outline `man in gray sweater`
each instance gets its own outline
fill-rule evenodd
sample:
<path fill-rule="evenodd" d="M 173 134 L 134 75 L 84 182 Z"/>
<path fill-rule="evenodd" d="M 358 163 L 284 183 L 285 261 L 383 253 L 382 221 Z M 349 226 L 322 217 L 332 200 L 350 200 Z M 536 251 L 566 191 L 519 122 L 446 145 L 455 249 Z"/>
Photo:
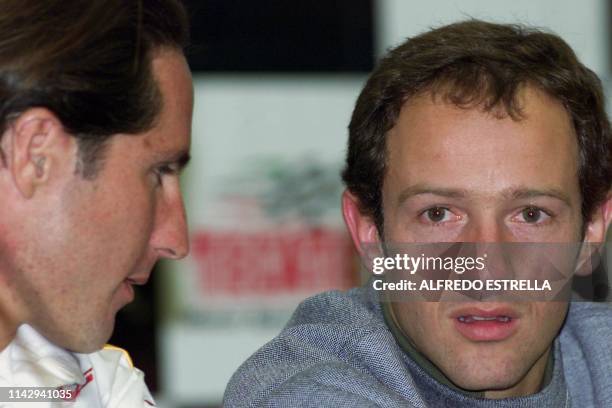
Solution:
<path fill-rule="evenodd" d="M 390 51 L 372 74 L 358 98 L 349 127 L 350 134 L 344 178 L 347 188 L 342 200 L 345 221 L 358 251 L 366 259 L 368 244 L 456 242 L 489 243 L 562 243 L 601 247 L 612 216 L 612 140 L 600 82 L 594 73 L 581 64 L 567 44 L 555 35 L 524 27 L 467 21 L 432 30 L 411 39 Z M 224 401 L 227 407 L 295 407 L 612 407 L 612 309 L 606 304 L 561 301 L 501 302 L 384 301 L 371 284 L 345 293 L 328 292 L 303 301 L 284 330 L 245 362 L 229 382 Z"/>

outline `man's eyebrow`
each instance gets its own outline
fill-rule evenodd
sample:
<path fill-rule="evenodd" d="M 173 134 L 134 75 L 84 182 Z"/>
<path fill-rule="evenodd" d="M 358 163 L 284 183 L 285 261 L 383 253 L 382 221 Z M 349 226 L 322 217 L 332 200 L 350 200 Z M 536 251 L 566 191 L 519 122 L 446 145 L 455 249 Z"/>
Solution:
<path fill-rule="evenodd" d="M 191 159 L 190 153 L 186 151 L 182 152 L 175 162 L 177 163 L 179 170 L 180 171 L 181 171 L 187 166 Z"/>
<path fill-rule="evenodd" d="M 418 195 L 429 194 L 449 198 L 464 198 L 470 196 L 470 191 L 465 189 L 443 188 L 431 187 L 417 184 L 404 189 L 400 194 L 398 198 L 398 204 L 400 205 L 410 198 Z M 566 205 L 571 206 L 571 199 L 566 193 L 559 189 L 553 188 L 536 189 L 522 188 L 509 188 L 502 191 L 501 195 L 507 198 L 514 199 L 526 199 L 540 197 L 549 197 L 563 201 Z"/>
<path fill-rule="evenodd" d="M 469 195 L 468 191 L 463 189 L 441 188 L 429 187 L 424 185 L 416 184 L 418 185 L 411 186 L 403 190 L 400 194 L 398 198 L 398 204 L 400 205 L 408 199 L 414 196 L 425 194 L 429 194 L 434 195 L 451 198 L 463 198 Z"/>
<path fill-rule="evenodd" d="M 167 156 L 160 156 L 159 161 L 166 164 L 171 164 L 176 166 L 177 168 L 176 170 L 180 172 L 187 166 L 191 158 L 189 151 L 184 150 Z"/>
<path fill-rule="evenodd" d="M 540 197 L 544 196 L 554 198 L 559 200 L 563 202 L 569 206 L 571 206 L 571 201 L 570 197 L 566 193 L 561 190 L 555 188 L 539 189 L 526 189 L 520 188 L 518 189 L 508 189 L 504 194 L 514 199 L 524 199 Z"/>

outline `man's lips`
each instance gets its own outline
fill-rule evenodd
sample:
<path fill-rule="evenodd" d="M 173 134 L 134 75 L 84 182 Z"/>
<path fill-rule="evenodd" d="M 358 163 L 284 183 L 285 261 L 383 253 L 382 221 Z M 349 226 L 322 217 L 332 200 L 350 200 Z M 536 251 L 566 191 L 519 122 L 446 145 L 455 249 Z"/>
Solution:
<path fill-rule="evenodd" d="M 123 287 L 125 299 L 124 300 L 124 305 L 133 301 L 135 295 L 133 285 L 144 285 L 148 280 L 148 276 L 141 275 L 143 276 L 131 276 L 127 278 L 123 281 L 121 286 Z"/>
<path fill-rule="evenodd" d="M 469 340 L 480 342 L 489 341 L 501 341 L 506 339 L 513 335 L 517 330 L 520 319 L 520 314 L 512 308 L 506 307 L 498 307 L 487 309 L 479 307 L 468 307 L 458 309 L 452 312 L 450 316 L 453 321 L 455 328 L 465 337 Z"/>
<path fill-rule="evenodd" d="M 118 289 L 116 293 L 116 300 L 117 302 L 115 312 L 134 300 L 134 294 L 135 296 L 133 285 L 127 278 L 121 284 Z"/>
<path fill-rule="evenodd" d="M 124 305 L 133 301 L 135 295 L 133 286 L 138 285 L 145 285 L 148 281 L 151 274 L 152 267 L 147 269 L 142 269 L 126 277 L 121 283 L 123 303 L 120 307 L 123 307 Z"/>
<path fill-rule="evenodd" d="M 125 281 L 132 285 L 144 285 L 146 284 L 148 280 L 148 276 L 143 276 L 145 277 L 129 277 L 125 279 Z"/>
<path fill-rule="evenodd" d="M 141 273 L 135 273 L 129 276 L 125 279 L 125 281 L 132 285 L 145 285 L 148 281 L 151 274 L 152 267 L 151 266 L 145 273 L 139 272 Z"/>
<path fill-rule="evenodd" d="M 473 306 L 471 307 L 465 307 L 459 308 L 453 311 L 450 315 L 451 318 L 455 319 L 459 318 L 463 316 L 476 316 L 486 318 L 507 317 L 511 319 L 516 319 L 520 317 L 520 314 L 514 309 L 510 307 L 502 306 L 488 308 Z"/>

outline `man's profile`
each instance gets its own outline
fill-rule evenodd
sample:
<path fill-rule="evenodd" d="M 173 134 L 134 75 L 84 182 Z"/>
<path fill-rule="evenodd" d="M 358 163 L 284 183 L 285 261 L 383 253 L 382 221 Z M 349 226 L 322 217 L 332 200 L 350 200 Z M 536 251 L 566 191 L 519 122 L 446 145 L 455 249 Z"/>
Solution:
<path fill-rule="evenodd" d="M 355 245 L 362 255 L 366 244 L 407 243 L 577 243 L 602 245 L 612 217 L 612 139 L 599 78 L 579 62 L 570 47 L 557 36 L 526 27 L 470 20 L 441 27 L 411 38 L 388 53 L 373 72 L 359 96 L 350 122 L 347 158 L 343 178 L 347 187 L 342 200 L 343 215 Z M 557 302 L 384 302 L 367 286 L 344 293 L 328 292 L 303 301 L 283 332 L 246 361 L 229 383 L 225 396 L 226 406 L 485 407 L 600 407 L 612 405 L 612 309 L 606 304 Z"/>
<path fill-rule="evenodd" d="M 133 407 L 154 405 L 140 371 L 131 367 L 128 357 L 112 349 L 101 350 L 113 331 L 116 312 L 134 298 L 134 286 L 146 283 L 154 264 L 161 258 L 181 259 L 188 252 L 186 220 L 177 176 L 189 157 L 193 96 L 191 76 L 182 51 L 187 38 L 187 19 L 182 4 L 175 0 L 108 1 L 4 0 L 0 2 L 0 194 L 3 200 L 0 209 L 0 386 L 5 387 L 49 387 L 71 391 L 74 407 Z"/>

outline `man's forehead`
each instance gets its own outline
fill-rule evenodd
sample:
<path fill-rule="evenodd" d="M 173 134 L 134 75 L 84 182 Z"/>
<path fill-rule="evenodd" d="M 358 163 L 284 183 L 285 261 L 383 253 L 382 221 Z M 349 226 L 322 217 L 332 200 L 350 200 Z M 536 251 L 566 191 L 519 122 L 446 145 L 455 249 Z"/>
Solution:
<path fill-rule="evenodd" d="M 141 140 L 144 149 L 152 154 L 155 160 L 177 163 L 184 166 L 188 161 L 191 139 L 191 122 L 193 107 L 193 90 L 192 79 L 183 54 L 177 50 L 169 49 L 160 49 L 153 59 L 153 72 L 159 87 L 162 98 L 162 108 L 156 120 L 154 127 L 143 134 Z"/>
<path fill-rule="evenodd" d="M 430 142 L 436 142 L 440 148 L 446 147 L 462 135 L 488 132 L 489 136 L 479 142 L 477 147 L 493 146 L 504 142 L 503 134 L 527 134 L 526 141 L 542 138 L 547 138 L 546 142 L 551 142 L 547 147 L 551 148 L 560 144 L 565 148 L 577 148 L 577 141 L 574 128 L 568 113 L 561 103 L 544 93 L 534 88 L 525 88 L 519 97 L 520 117 L 514 117 L 508 114 L 502 115 L 499 107 L 487 112 L 482 106 L 464 107 L 455 105 L 430 93 L 419 94 L 404 104 L 395 125 L 389 132 L 388 137 L 392 143 L 396 141 L 411 142 L 413 148 L 423 147 L 428 152 L 436 143 L 423 144 L 421 139 Z M 526 148 L 524 153 L 529 154 Z"/>
<path fill-rule="evenodd" d="M 430 189 L 442 191 L 457 197 L 466 192 L 489 191 L 510 196 L 520 190 L 554 191 L 559 192 L 577 189 L 578 147 L 574 129 L 565 108 L 555 100 L 536 90 L 527 90 L 521 99 L 522 116 L 519 120 L 507 115 L 502 117 L 478 108 L 462 108 L 430 95 L 421 95 L 405 104 L 394 128 L 389 131 L 387 143 L 388 157 L 386 183 L 394 180 L 399 181 L 410 196 L 414 186 L 425 185 Z M 567 192 L 556 196 L 567 199 Z"/>
<path fill-rule="evenodd" d="M 406 112 L 412 115 L 420 114 L 425 109 L 448 109 L 455 110 L 458 115 L 473 112 L 487 114 L 494 118 L 501 119 L 510 118 L 516 121 L 520 121 L 534 114 L 553 110 L 557 112 L 563 112 L 570 125 L 570 116 L 562 102 L 557 99 L 535 85 L 524 84 L 516 87 L 515 92 L 504 99 L 490 101 L 495 95 L 488 95 L 486 90 L 475 89 L 473 94 L 465 94 L 458 96 L 452 86 L 441 83 L 425 88 L 406 99 L 400 109 L 400 116 L 407 116 Z"/>

